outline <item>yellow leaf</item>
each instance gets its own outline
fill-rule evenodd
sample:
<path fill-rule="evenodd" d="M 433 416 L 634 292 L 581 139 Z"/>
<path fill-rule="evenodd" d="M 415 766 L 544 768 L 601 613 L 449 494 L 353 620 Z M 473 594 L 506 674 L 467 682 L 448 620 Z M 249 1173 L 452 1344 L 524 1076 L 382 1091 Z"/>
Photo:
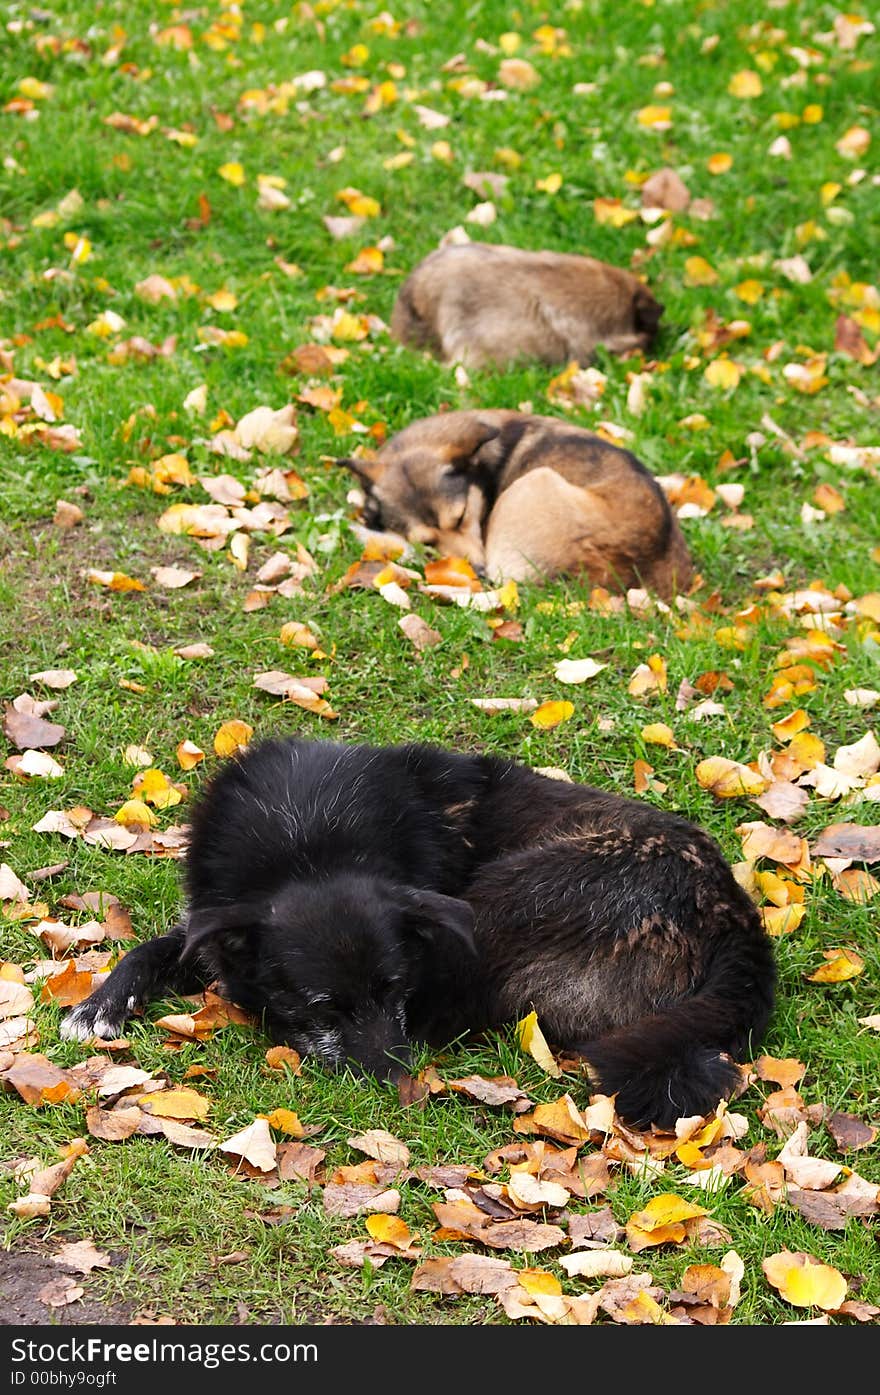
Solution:
<path fill-rule="evenodd" d="M 142 591 L 146 589 L 144 583 L 119 572 L 110 572 L 91 569 L 87 573 L 87 579 L 91 582 L 117 592 Z"/>
<path fill-rule="evenodd" d="M 718 283 L 718 274 L 706 259 L 701 256 L 691 256 L 686 259 L 684 279 L 686 284 L 690 286 L 706 286 Z"/>
<path fill-rule="evenodd" d="M 294 1138 L 301 1138 L 305 1136 L 305 1131 L 296 1113 L 286 1108 L 277 1108 L 266 1116 L 271 1127 Z"/>
<path fill-rule="evenodd" d="M 596 222 L 602 225 L 608 225 L 614 228 L 620 228 L 635 220 L 638 215 L 636 211 L 625 207 L 620 199 L 599 197 L 593 200 L 593 211 Z"/>
<path fill-rule="evenodd" d="M 769 782 L 765 777 L 753 771 L 747 766 L 723 757 L 711 757 L 699 763 L 695 771 L 698 784 L 703 788 L 709 790 L 718 798 L 730 798 L 759 795 L 768 788 Z"/>
<path fill-rule="evenodd" d="M 725 173 L 730 170 L 733 164 L 733 158 L 729 153 L 723 152 L 719 152 L 710 156 L 706 163 L 706 166 L 709 173 L 716 176 Z"/>
<path fill-rule="evenodd" d="M 206 303 L 216 310 L 223 312 L 229 312 L 235 309 L 238 304 L 237 296 L 232 292 L 225 288 L 221 289 L 206 297 Z"/>
<path fill-rule="evenodd" d="M 369 332 L 364 316 L 354 315 L 344 310 L 334 321 L 331 332 L 333 339 L 344 342 L 363 340 Z"/>
<path fill-rule="evenodd" d="M 234 186 L 239 187 L 245 183 L 246 178 L 243 166 L 238 162 L 226 162 L 217 169 L 220 177 Z"/>
<path fill-rule="evenodd" d="M 183 1087 L 164 1091 L 152 1092 L 142 1096 L 138 1100 L 139 1104 L 149 1103 L 149 1112 L 156 1116 L 178 1119 L 205 1119 L 211 1108 L 211 1101 L 189 1088 Z"/>
<path fill-rule="evenodd" d="M 34 77 L 28 76 L 19 81 L 18 90 L 22 96 L 31 100 L 43 100 L 51 96 L 54 91 L 53 86 Z"/>
<path fill-rule="evenodd" d="M 361 250 L 357 255 L 354 260 L 346 265 L 345 269 L 348 273 L 363 275 L 371 275 L 382 271 L 384 264 L 384 254 L 380 248 L 375 246 L 369 246 Z"/>
<path fill-rule="evenodd" d="M 798 928 L 806 913 L 806 905 L 796 903 L 779 906 L 764 906 L 760 911 L 762 922 L 768 935 L 776 937 L 793 932 Z"/>
<path fill-rule="evenodd" d="M 642 728 L 641 735 L 643 740 L 650 744 L 658 744 L 671 749 L 676 749 L 675 737 L 671 728 L 663 723 L 651 723 Z"/>
<path fill-rule="evenodd" d="M 705 380 L 713 387 L 728 390 L 736 389 L 741 379 L 742 371 L 738 364 L 723 356 L 709 363 L 704 373 Z"/>
<path fill-rule="evenodd" d="M 649 1232 L 666 1226 L 673 1225 L 708 1214 L 706 1209 L 694 1204 L 675 1194 L 665 1193 L 652 1198 L 641 1212 L 634 1213 L 630 1219 L 641 1229 Z"/>
<path fill-rule="evenodd" d="M 529 1053 L 542 1069 L 554 1078 L 558 1078 L 563 1074 L 551 1052 L 540 1028 L 536 1012 L 533 1011 L 517 1023 L 517 1034 L 520 1048 Z"/>
<path fill-rule="evenodd" d="M 639 664 L 631 676 L 628 686 L 628 693 L 633 696 L 642 696 L 656 692 L 665 692 L 667 688 L 667 665 L 665 660 L 659 653 L 650 656 L 646 664 Z"/>
<path fill-rule="evenodd" d="M 557 172 L 553 172 L 545 178 L 536 180 L 536 189 L 551 194 L 557 193 L 562 186 L 563 182 L 563 176 Z"/>
<path fill-rule="evenodd" d="M 367 1216 L 365 1223 L 366 1228 L 371 1237 L 377 1242 L 391 1245 L 401 1250 L 407 1250 L 412 1243 L 413 1237 L 406 1223 L 398 1216 L 387 1214 L 375 1214 Z"/>
<path fill-rule="evenodd" d="M 760 96 L 763 90 L 762 82 L 758 73 L 752 70 L 741 70 L 734 74 L 729 83 L 727 89 L 730 94 L 738 98 L 750 99 Z"/>
<path fill-rule="evenodd" d="M 764 291 L 764 287 L 762 283 L 754 279 L 747 279 L 735 287 L 735 294 L 746 303 L 751 305 L 756 303 L 763 297 Z"/>
<path fill-rule="evenodd" d="M 651 1295 L 642 1290 L 631 1300 L 616 1311 L 616 1321 L 628 1325 L 665 1325 L 671 1320 Z"/>
<path fill-rule="evenodd" d="M 780 742 L 785 743 L 789 741 L 796 735 L 810 725 L 811 719 L 806 710 L 799 708 L 773 724 L 771 728 L 774 734 Z"/>
<path fill-rule="evenodd" d="M 379 215 L 381 211 L 381 205 L 373 198 L 363 194 L 357 188 L 348 187 L 336 193 L 336 199 L 346 204 L 351 214 L 360 217 L 374 217 Z"/>
<path fill-rule="evenodd" d="M 637 121 L 641 126 L 660 131 L 668 130 L 672 123 L 672 115 L 671 108 L 667 106 L 649 105 L 640 109 L 637 113 Z"/>
<path fill-rule="evenodd" d="M 364 43 L 356 43 L 345 53 L 340 58 L 340 62 L 347 67 L 361 67 L 366 63 L 369 57 L 369 49 Z"/>
<path fill-rule="evenodd" d="M 171 807 L 181 802 L 181 795 L 160 769 L 151 768 L 146 770 L 136 782 L 134 789 L 135 793 L 147 803 L 161 809 Z"/>
<path fill-rule="evenodd" d="M 859 976 L 864 971 L 864 961 L 856 951 L 848 948 L 835 948 L 823 952 L 823 956 L 827 962 L 823 964 L 812 974 L 806 976 L 809 981 L 820 983 L 834 983 L 846 981 Z"/>
<path fill-rule="evenodd" d="M 839 1271 L 816 1260 L 808 1254 L 784 1250 L 763 1260 L 762 1267 L 769 1282 L 787 1302 L 799 1307 L 818 1307 L 824 1310 L 837 1310 L 845 1300 L 847 1289 L 846 1280 Z"/>
<path fill-rule="evenodd" d="M 552 1274 L 546 1271 L 530 1269 L 522 1269 L 517 1275 L 518 1282 L 526 1292 L 533 1295 L 540 1294 L 558 1296 L 562 1294 L 562 1287 L 560 1281 Z"/>
<path fill-rule="evenodd" d="M 136 826 L 148 828 L 158 823 L 158 819 L 141 799 L 130 799 L 124 803 L 114 816 L 115 820 L 125 827 Z"/>
<path fill-rule="evenodd" d="M 216 754 L 221 757 L 230 757 L 246 749 L 254 733 L 254 729 L 247 723 L 237 719 L 233 719 L 222 724 L 214 736 L 213 747 Z"/>
<path fill-rule="evenodd" d="M 806 770 L 812 770 L 818 765 L 824 763 L 826 751 L 824 742 L 814 734 L 806 731 L 796 733 L 789 744 L 788 755 Z"/>
<path fill-rule="evenodd" d="M 590 1132 L 570 1095 L 566 1094 L 553 1102 L 536 1106 L 531 1118 L 537 1130 L 566 1143 L 581 1143 L 589 1140 Z"/>
<path fill-rule="evenodd" d="M 545 701 L 530 716 L 529 720 L 536 727 L 542 730 L 548 730 L 571 718 L 574 713 L 574 706 L 569 700 Z"/>

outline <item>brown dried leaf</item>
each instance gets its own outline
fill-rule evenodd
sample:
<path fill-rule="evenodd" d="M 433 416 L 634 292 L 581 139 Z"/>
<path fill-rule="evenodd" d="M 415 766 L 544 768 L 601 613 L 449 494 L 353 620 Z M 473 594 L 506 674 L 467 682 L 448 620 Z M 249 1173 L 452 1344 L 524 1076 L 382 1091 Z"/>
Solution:
<path fill-rule="evenodd" d="M 69 1242 L 62 1245 L 60 1250 L 51 1258 L 53 1263 L 67 1269 L 84 1274 L 90 1273 L 93 1269 L 110 1267 L 111 1261 L 110 1255 L 97 1249 L 91 1240 L 85 1239 L 77 1242 Z"/>
<path fill-rule="evenodd" d="M 12 1067 L 3 1073 L 2 1079 L 14 1088 L 25 1102 L 36 1107 L 61 1102 L 72 1102 L 79 1098 L 80 1092 L 66 1073 L 55 1066 L 43 1055 L 22 1052 L 16 1058 Z"/>
<path fill-rule="evenodd" d="M 382 1184 L 360 1183 L 329 1183 L 324 1187 L 323 1200 L 324 1208 L 327 1214 L 347 1218 L 366 1213 L 376 1213 L 397 1214 L 401 1199 L 399 1190 L 385 1188 Z"/>
<path fill-rule="evenodd" d="M 383 1163 L 399 1166 L 403 1168 L 409 1166 L 410 1154 L 408 1147 L 386 1131 L 381 1129 L 371 1129 L 362 1134 L 350 1137 L 347 1141 L 349 1145 L 364 1153 L 370 1158 Z"/>

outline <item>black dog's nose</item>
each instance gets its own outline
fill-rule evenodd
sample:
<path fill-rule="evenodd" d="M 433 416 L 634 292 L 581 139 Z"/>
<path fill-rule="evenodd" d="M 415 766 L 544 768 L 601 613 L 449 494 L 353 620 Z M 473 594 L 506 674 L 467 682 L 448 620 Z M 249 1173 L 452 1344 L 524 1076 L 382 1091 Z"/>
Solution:
<path fill-rule="evenodd" d="M 379 1053 L 359 1054 L 350 1058 L 350 1064 L 357 1073 L 363 1075 L 371 1075 L 381 1082 L 397 1083 L 408 1072 L 412 1061 L 409 1046 L 404 1044 Z"/>

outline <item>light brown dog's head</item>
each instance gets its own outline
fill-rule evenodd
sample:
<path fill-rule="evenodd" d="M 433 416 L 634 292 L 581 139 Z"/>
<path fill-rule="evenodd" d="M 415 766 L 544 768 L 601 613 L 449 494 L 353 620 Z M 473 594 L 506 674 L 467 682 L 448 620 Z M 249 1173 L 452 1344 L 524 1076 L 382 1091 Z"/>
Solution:
<path fill-rule="evenodd" d="M 450 412 L 416 422 L 390 439 L 373 459 L 345 458 L 337 461 L 357 476 L 367 495 L 362 516 L 367 527 L 400 533 L 412 541 L 430 545 L 447 555 L 463 556 L 480 566 L 483 559 L 482 528 L 494 492 L 486 447 L 498 437 L 508 413 Z"/>

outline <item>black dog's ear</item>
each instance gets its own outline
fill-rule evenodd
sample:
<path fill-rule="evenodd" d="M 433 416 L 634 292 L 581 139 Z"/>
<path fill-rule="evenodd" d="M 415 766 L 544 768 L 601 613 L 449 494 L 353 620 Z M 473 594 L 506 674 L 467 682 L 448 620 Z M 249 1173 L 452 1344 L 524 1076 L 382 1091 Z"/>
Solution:
<path fill-rule="evenodd" d="M 459 948 L 463 947 L 474 956 L 477 952 L 474 931 L 474 913 L 470 905 L 462 900 L 430 891 L 410 889 L 405 894 L 405 903 L 412 916 L 412 921 L 415 932 L 437 945 L 444 939 L 452 938 Z"/>
<path fill-rule="evenodd" d="M 211 940 L 221 936 L 225 946 L 234 951 L 242 949 L 246 943 L 248 927 L 257 921 L 258 917 L 255 907 L 239 904 L 234 906 L 215 908 L 190 912 L 187 918 L 184 946 L 181 955 L 182 961 L 191 958 L 206 948 Z"/>
<path fill-rule="evenodd" d="M 337 458 L 336 465 L 347 469 L 357 477 L 368 488 L 376 483 L 384 472 L 386 468 L 385 464 L 376 459 L 353 457 Z"/>

